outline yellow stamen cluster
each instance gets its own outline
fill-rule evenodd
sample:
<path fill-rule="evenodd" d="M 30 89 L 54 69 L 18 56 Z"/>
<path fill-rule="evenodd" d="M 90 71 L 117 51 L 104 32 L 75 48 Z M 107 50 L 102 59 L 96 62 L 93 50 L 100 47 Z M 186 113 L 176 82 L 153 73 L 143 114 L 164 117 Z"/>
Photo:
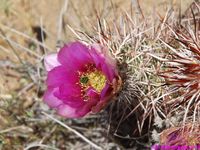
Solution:
<path fill-rule="evenodd" d="M 103 73 L 97 70 L 95 70 L 90 72 L 89 72 L 81 75 L 80 80 L 81 86 L 85 89 L 90 88 L 88 87 L 93 87 L 96 91 L 100 93 L 104 87 L 106 83 L 106 78 L 104 74 L 101 74 Z"/>

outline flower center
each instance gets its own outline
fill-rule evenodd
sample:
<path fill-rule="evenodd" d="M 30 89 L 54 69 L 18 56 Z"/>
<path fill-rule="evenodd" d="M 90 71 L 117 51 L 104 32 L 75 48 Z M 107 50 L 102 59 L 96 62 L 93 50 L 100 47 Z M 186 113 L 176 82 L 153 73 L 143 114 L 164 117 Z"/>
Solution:
<path fill-rule="evenodd" d="M 80 78 L 80 82 L 81 86 L 85 88 L 86 89 L 90 87 L 93 87 L 96 91 L 100 93 L 104 87 L 106 83 L 106 78 L 104 74 L 101 74 L 103 73 L 97 70 L 95 70 L 95 71 L 87 73 L 82 74 Z"/>

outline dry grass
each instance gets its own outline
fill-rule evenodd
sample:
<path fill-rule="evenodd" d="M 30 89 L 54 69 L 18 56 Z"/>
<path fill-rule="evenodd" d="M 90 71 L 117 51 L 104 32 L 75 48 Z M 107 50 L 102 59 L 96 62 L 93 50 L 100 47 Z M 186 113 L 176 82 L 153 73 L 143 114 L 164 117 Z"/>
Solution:
<path fill-rule="evenodd" d="M 164 63 L 169 56 L 169 51 L 170 47 L 166 43 L 173 42 L 174 46 L 179 44 L 172 39 L 174 27 L 179 23 L 181 17 L 192 0 L 182 1 L 175 0 L 167 1 L 161 0 L 154 4 L 151 0 L 140 1 L 140 6 L 137 1 L 121 0 L 109 1 L 103 0 L 99 1 L 89 0 L 90 1 L 80 0 L 39 1 L 19 0 L 3 0 L 0 4 L 1 19 L 0 28 L 0 73 L 1 77 L 0 82 L 0 145 L 2 149 L 79 149 L 120 149 L 138 147 L 146 147 L 152 145 L 151 133 L 154 128 L 159 132 L 166 127 L 177 125 L 180 121 L 173 121 L 174 114 L 169 111 L 165 102 L 171 94 L 176 93 L 167 86 L 162 86 L 164 82 L 163 78 L 156 76 L 158 72 L 166 67 Z M 45 54 L 55 51 L 58 48 L 65 42 L 76 39 L 89 43 L 98 42 L 109 47 L 114 57 L 117 59 L 120 72 L 124 83 L 121 92 L 116 96 L 116 100 L 111 103 L 108 108 L 100 113 L 92 115 L 82 119 L 64 119 L 57 116 L 42 103 L 42 96 L 45 89 L 44 83 L 46 76 L 42 62 Z M 188 18 L 192 19 L 191 15 L 187 16 L 183 20 L 183 25 L 186 23 Z"/>

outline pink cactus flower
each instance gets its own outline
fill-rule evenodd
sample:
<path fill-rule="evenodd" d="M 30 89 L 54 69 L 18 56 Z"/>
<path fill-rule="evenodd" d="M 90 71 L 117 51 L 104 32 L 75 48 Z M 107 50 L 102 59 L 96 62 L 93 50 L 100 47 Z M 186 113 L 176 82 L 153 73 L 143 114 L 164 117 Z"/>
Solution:
<path fill-rule="evenodd" d="M 108 49 L 99 45 L 87 46 L 79 42 L 73 42 L 61 48 L 59 52 L 54 54 L 51 54 L 45 57 L 44 60 L 45 67 L 48 73 L 47 80 L 47 89 L 44 95 L 44 101 L 52 108 L 56 110 L 58 114 L 67 118 L 79 118 L 84 116 L 90 112 L 99 112 L 110 100 L 118 90 L 120 86 L 120 78 L 117 71 L 115 61 L 110 57 Z"/>

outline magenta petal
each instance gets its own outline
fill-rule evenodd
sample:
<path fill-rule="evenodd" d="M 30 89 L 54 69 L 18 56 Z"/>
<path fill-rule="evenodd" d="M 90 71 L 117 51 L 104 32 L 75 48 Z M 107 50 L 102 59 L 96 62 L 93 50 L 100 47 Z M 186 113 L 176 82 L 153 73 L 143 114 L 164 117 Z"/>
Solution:
<path fill-rule="evenodd" d="M 108 93 L 110 89 L 110 85 L 108 84 L 107 83 L 101 92 L 100 96 L 100 100 L 102 100 L 104 99 L 104 97 L 108 96 L 106 95 L 111 93 Z"/>
<path fill-rule="evenodd" d="M 97 100 L 92 100 L 94 101 L 90 101 L 88 102 L 77 111 L 77 112 L 79 115 L 80 116 L 84 116 L 90 112 L 91 112 L 92 107 L 96 105 L 97 104 Z"/>
<path fill-rule="evenodd" d="M 57 98 L 62 99 L 63 103 L 64 103 L 73 107 L 81 107 L 85 103 L 81 97 L 81 89 L 78 85 L 74 84 L 76 85 L 70 84 L 63 84 L 63 85 L 59 87 L 59 91 L 55 92 L 55 94 L 54 94 Z"/>
<path fill-rule="evenodd" d="M 75 70 L 80 70 L 84 68 L 84 64 L 88 64 L 92 62 L 91 57 L 89 53 L 89 49 L 86 46 L 79 42 L 75 42 L 64 46 L 60 51 L 58 54 L 58 59 L 60 63 L 67 67 L 72 68 Z"/>
<path fill-rule="evenodd" d="M 75 84 L 64 84 L 59 88 L 60 94 L 64 97 L 71 97 L 69 96 L 75 97 L 79 97 L 80 99 L 81 95 L 81 87 L 79 85 Z"/>
<path fill-rule="evenodd" d="M 61 105 L 57 108 L 57 113 L 62 116 L 68 118 L 78 118 L 83 116 L 80 116 L 80 115 L 76 113 L 77 109 L 69 106 L 70 105 L 63 104 Z"/>
<path fill-rule="evenodd" d="M 56 87 L 60 86 L 64 83 L 75 84 L 77 81 L 78 83 L 78 74 L 70 70 L 69 70 L 62 66 L 57 66 L 59 67 L 56 67 L 49 72 L 48 74 L 47 81 L 47 85 L 51 87 Z"/>
<path fill-rule="evenodd" d="M 100 100 L 98 102 L 95 106 L 94 108 L 93 106 L 92 112 L 96 113 L 100 111 L 104 106 L 105 108 L 105 105 L 109 102 L 110 98 L 110 95 L 112 95 L 112 89 L 109 84 L 106 84 L 106 85 L 102 91 L 100 96 Z"/>
<path fill-rule="evenodd" d="M 95 90 L 95 89 L 91 87 L 87 89 L 86 94 L 89 98 L 89 101 L 97 101 L 95 100 L 99 99 L 99 95 Z"/>
<path fill-rule="evenodd" d="M 57 58 L 57 53 L 53 53 L 55 54 L 50 54 L 44 57 L 44 64 L 47 71 L 49 71 L 58 66 L 61 65 L 58 61 Z"/>
<path fill-rule="evenodd" d="M 96 50 L 98 54 L 104 58 L 105 58 L 105 63 L 106 63 L 113 68 L 117 67 L 116 66 L 116 61 L 111 57 L 108 49 L 104 47 L 102 47 L 102 46 L 98 44 L 94 44 L 93 46 L 92 44 L 92 48 Z"/>
<path fill-rule="evenodd" d="M 102 70 L 103 72 L 106 76 L 110 82 L 112 82 L 114 78 L 115 74 L 115 72 L 112 67 L 108 66 L 107 64 L 103 64 L 102 66 Z"/>
<path fill-rule="evenodd" d="M 99 97 L 98 93 L 96 93 L 96 92 L 93 88 L 89 88 L 86 93 L 86 94 L 88 97 L 87 103 L 78 110 L 77 113 L 81 116 L 83 116 L 90 112 L 93 106 L 94 106 L 98 103 Z"/>
<path fill-rule="evenodd" d="M 92 107 L 95 106 L 96 102 L 91 102 L 87 103 L 77 111 L 77 112 L 80 117 L 82 117 L 89 113 L 90 112 L 91 112 Z"/>
<path fill-rule="evenodd" d="M 54 92 L 58 90 L 58 88 L 54 89 L 48 89 L 45 93 L 43 99 L 44 97 L 44 102 L 51 107 L 54 108 L 58 106 L 63 103 L 61 100 L 54 96 Z"/>
<path fill-rule="evenodd" d="M 105 58 L 102 56 L 103 55 L 99 53 L 95 50 L 97 49 L 92 48 L 90 52 L 91 56 L 92 57 L 95 64 L 98 69 L 101 69 L 101 65 L 105 63 Z"/>
<path fill-rule="evenodd" d="M 115 68 L 115 61 L 107 54 L 108 52 L 102 48 L 100 47 L 102 46 L 96 45 L 92 47 L 91 52 L 90 52 L 94 62 L 95 62 L 95 64 L 98 69 L 103 71 L 103 72 L 106 76 L 111 83 L 116 73 Z"/>

